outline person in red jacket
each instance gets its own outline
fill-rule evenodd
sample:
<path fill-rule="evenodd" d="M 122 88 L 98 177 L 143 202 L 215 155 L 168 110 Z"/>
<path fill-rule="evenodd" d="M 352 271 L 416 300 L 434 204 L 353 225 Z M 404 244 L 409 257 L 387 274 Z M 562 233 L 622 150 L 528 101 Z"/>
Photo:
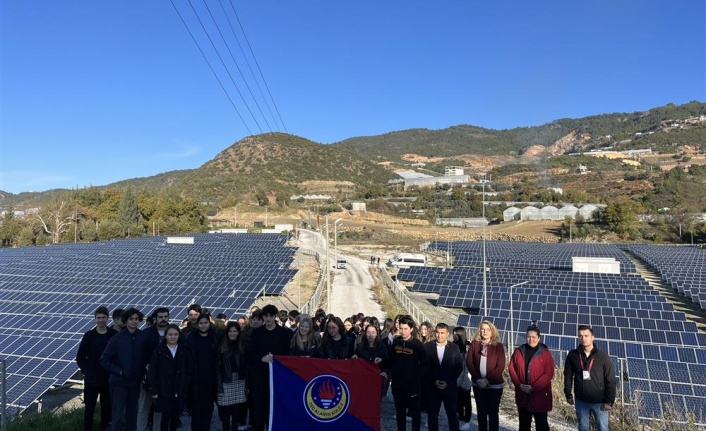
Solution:
<path fill-rule="evenodd" d="M 509 371 L 515 390 L 515 398 L 518 410 L 519 420 L 519 431 L 530 431 L 532 419 L 534 415 L 536 431 L 550 431 L 547 416 L 552 409 L 552 391 L 551 384 L 555 369 L 555 364 L 552 356 L 547 346 L 540 342 L 540 329 L 535 325 L 531 325 L 526 332 L 527 343 L 516 348 L 510 361 Z"/>
<path fill-rule="evenodd" d="M 503 374 L 506 364 L 505 351 L 498 331 L 491 321 L 484 320 L 480 324 L 477 332 L 467 354 L 467 366 L 472 378 L 473 391 L 476 402 L 478 423 L 478 431 L 499 431 L 499 407 L 502 396 L 504 382 Z"/>

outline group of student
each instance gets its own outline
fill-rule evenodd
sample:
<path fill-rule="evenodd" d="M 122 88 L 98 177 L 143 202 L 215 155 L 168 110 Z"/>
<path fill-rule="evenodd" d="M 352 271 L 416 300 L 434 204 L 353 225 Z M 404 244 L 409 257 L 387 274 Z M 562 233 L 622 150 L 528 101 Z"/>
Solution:
<path fill-rule="evenodd" d="M 384 397 L 391 388 L 398 431 L 405 431 L 408 419 L 414 431 L 421 430 L 421 413 L 426 411 L 428 430 L 438 431 L 440 407 L 444 406 L 450 431 L 470 430 L 472 389 L 476 404 L 479 431 L 497 431 L 499 427 L 499 407 L 503 391 L 506 356 L 497 328 L 489 321 L 483 321 L 468 341 L 465 328 L 425 322 L 418 326 L 409 315 L 401 315 L 383 321 L 360 314 L 343 319 L 318 309 L 314 316 L 278 310 L 273 304 L 251 309 L 248 315 L 229 321 L 222 315 L 213 318 L 208 310 L 193 303 L 181 326 L 170 323 L 168 308 L 158 308 L 151 315 L 145 329 L 138 328 L 145 315 L 136 308 L 113 312 L 113 327 L 108 327 L 108 309 L 100 306 L 95 313 L 96 327 L 84 334 L 75 359 L 84 375 L 85 431 L 91 431 L 98 395 L 101 401 L 101 430 L 126 431 L 154 429 L 175 431 L 181 424 L 180 415 L 185 412 L 191 415 L 191 430 L 209 430 L 215 405 L 224 430 L 264 430 L 269 416 L 269 365 L 277 354 L 339 360 L 358 358 L 373 362 L 380 370 L 380 398 Z M 546 345 L 540 342 L 540 330 L 533 324 L 526 331 L 527 342 L 515 349 L 508 366 L 515 392 L 521 431 L 530 430 L 533 416 L 537 431 L 549 431 L 547 414 L 552 408 L 551 382 L 555 371 L 554 360 Z M 593 409 L 579 411 L 579 403 L 586 399 L 586 380 L 613 363 L 600 356 L 588 327 L 592 351 L 581 349 L 586 343 L 580 339 L 581 356 L 568 357 L 565 393 L 568 402 L 574 403 L 571 384 L 575 381 L 576 407 L 580 431 L 584 429 L 581 413 L 596 414 L 601 431 L 607 430 L 607 415 L 604 422 Z M 600 388 L 601 412 L 607 413 L 615 397 L 615 381 L 611 386 L 602 382 Z"/>

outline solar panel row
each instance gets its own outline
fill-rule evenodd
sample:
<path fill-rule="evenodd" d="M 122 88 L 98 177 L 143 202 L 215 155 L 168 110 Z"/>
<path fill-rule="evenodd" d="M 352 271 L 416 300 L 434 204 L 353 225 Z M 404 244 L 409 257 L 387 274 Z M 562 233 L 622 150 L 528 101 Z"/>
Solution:
<path fill-rule="evenodd" d="M 98 305 L 106 305 L 109 309 L 135 307 L 147 312 L 164 305 L 172 310 L 171 319 L 178 321 L 185 317 L 187 305 L 197 302 L 215 312 L 224 312 L 233 315 L 244 312 L 259 295 L 278 295 L 297 272 L 289 267 L 297 250 L 285 246 L 286 236 L 272 234 L 202 235 L 194 236 L 194 244 L 169 244 L 164 237 L 154 237 L 86 244 L 61 244 L 48 247 L 31 247 L 15 249 L 0 249 L 0 356 L 8 360 L 8 371 L 11 383 L 8 397 L 11 408 L 22 410 L 53 385 L 63 384 L 77 372 L 74 357 L 82 334 L 92 327 L 93 312 Z"/>

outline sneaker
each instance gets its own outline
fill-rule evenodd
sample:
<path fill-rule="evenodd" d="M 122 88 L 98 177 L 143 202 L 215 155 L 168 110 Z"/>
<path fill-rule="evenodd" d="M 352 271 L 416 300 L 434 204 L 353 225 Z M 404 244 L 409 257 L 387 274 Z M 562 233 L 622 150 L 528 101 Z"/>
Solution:
<path fill-rule="evenodd" d="M 458 428 L 462 431 L 466 431 L 470 430 L 471 426 L 470 427 L 470 422 L 460 422 L 460 427 Z"/>

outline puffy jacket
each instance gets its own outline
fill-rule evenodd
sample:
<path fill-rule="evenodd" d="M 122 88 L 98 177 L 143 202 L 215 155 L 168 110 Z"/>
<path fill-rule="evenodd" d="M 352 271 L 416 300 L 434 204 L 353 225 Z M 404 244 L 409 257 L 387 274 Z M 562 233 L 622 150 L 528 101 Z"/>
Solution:
<path fill-rule="evenodd" d="M 183 343 L 178 344 L 176 355 L 173 357 L 165 341 L 160 342 L 151 359 L 147 377 L 150 395 L 158 395 L 156 405 L 157 411 L 163 411 L 169 408 L 184 407 L 190 383 L 194 374 L 194 358 L 189 346 Z"/>
<path fill-rule="evenodd" d="M 549 350 L 546 345 L 540 343 L 537 350 L 529 361 L 529 370 L 526 369 L 526 343 L 514 350 L 509 367 L 509 371 L 515 390 L 515 399 L 517 406 L 525 409 L 530 412 L 548 412 L 552 410 L 553 406 L 553 402 L 551 382 L 554 375 L 555 367 L 553 358 Z M 532 388 L 532 392 L 528 394 L 522 391 L 519 386 L 525 384 L 529 384 Z"/>
<path fill-rule="evenodd" d="M 572 382 L 576 399 L 588 403 L 600 403 L 613 404 L 616 396 L 616 381 L 615 372 L 612 360 L 594 344 L 588 358 L 586 358 L 582 346 L 570 351 L 567 356 L 564 372 L 564 393 L 568 400 L 571 396 Z M 583 370 L 589 370 L 590 380 L 583 380 Z"/>
<path fill-rule="evenodd" d="M 107 370 L 100 365 L 100 358 L 108 343 L 111 338 L 119 332 L 112 328 L 107 328 L 106 334 L 99 334 L 95 327 L 84 334 L 79 345 L 76 357 L 76 362 L 84 376 L 84 384 L 89 387 L 94 386 L 103 386 L 108 385 L 109 379 L 109 374 Z"/>
<path fill-rule="evenodd" d="M 136 329 L 132 334 L 129 330 L 125 329 L 112 337 L 108 343 L 103 353 L 100 358 L 100 363 L 104 368 L 110 372 L 110 376 L 109 381 L 111 385 L 124 386 L 131 386 L 138 385 L 144 379 L 148 360 L 147 356 L 148 348 L 148 338 L 142 330 Z"/>

